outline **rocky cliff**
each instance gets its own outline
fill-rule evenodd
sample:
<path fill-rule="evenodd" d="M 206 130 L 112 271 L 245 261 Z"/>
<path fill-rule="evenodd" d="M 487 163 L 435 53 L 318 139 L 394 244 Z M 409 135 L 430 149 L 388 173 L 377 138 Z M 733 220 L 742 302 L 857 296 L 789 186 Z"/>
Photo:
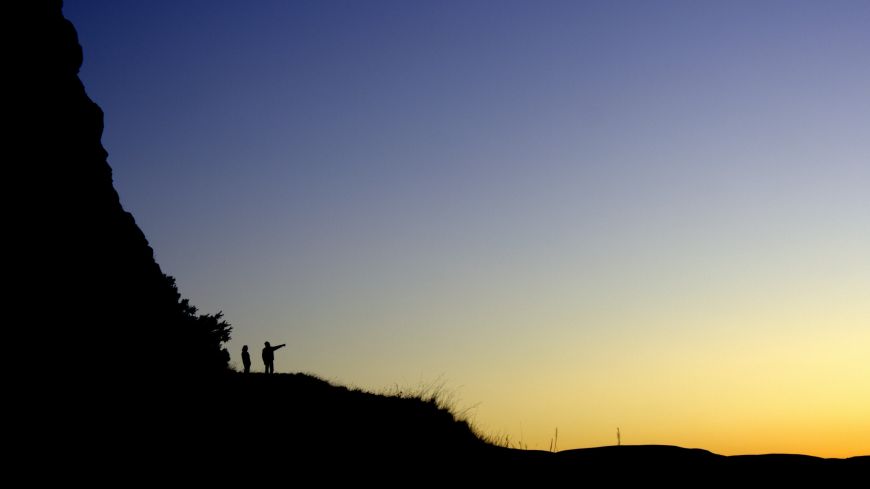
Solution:
<path fill-rule="evenodd" d="M 14 128 L 12 143 L 19 157 L 14 166 L 22 173 L 15 176 L 14 234 L 17 301 L 24 314 L 17 328 L 25 338 L 30 371 L 61 377 L 74 370 L 77 385 L 89 385 L 91 379 L 112 380 L 152 379 L 198 374 L 225 366 L 218 338 L 203 325 L 186 301 L 181 301 L 172 278 L 165 275 L 155 260 L 152 248 L 130 213 L 125 211 L 113 184 L 107 153 L 101 143 L 103 112 L 88 96 L 78 76 L 83 54 L 74 27 L 62 15 L 62 1 L 30 1 L 21 16 L 23 37 L 12 75 L 15 87 L 13 106 Z"/>

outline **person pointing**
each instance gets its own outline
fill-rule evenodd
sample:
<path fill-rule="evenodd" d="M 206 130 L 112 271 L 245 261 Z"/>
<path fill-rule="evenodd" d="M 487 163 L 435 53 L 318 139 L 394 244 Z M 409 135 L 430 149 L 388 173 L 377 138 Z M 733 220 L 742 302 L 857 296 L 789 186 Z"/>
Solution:
<path fill-rule="evenodd" d="M 285 346 L 285 344 L 281 344 L 273 347 L 267 340 L 264 347 L 262 351 L 262 356 L 265 367 L 265 373 L 267 374 L 274 373 L 274 351 L 279 349 Z"/>

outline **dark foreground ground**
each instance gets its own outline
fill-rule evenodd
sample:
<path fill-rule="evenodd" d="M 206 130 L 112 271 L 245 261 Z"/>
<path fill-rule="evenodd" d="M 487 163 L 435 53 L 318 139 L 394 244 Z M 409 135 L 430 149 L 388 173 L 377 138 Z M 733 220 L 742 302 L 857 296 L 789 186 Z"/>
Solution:
<path fill-rule="evenodd" d="M 726 484 L 750 486 L 791 483 L 833 485 L 858 484 L 870 474 L 870 457 L 827 459 L 797 455 L 721 456 L 704 450 L 665 446 L 615 446 L 552 452 L 507 449 L 481 441 L 467 424 L 433 401 L 407 396 L 383 396 L 334 385 L 304 374 L 230 374 L 222 378 L 163 389 L 141 399 L 121 402 L 116 409 L 90 419 L 91 425 L 72 428 L 65 475 L 83 479 L 134 482 L 229 486 L 248 485 L 302 486 L 365 485 L 415 487 L 447 484 L 521 487 L 551 482 L 578 485 L 658 483 L 699 486 Z M 87 438 L 88 448 L 84 448 L 80 438 Z"/>

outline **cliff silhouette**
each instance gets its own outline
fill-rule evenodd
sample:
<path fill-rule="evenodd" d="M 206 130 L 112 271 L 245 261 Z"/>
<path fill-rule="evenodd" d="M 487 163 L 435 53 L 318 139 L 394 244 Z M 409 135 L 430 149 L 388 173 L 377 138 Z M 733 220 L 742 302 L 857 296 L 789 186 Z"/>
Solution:
<path fill-rule="evenodd" d="M 21 110 L 16 124 L 22 135 L 14 140 L 24 158 L 20 192 L 23 199 L 18 205 L 21 228 L 16 235 L 25 267 L 22 275 L 27 286 L 18 289 L 33 306 L 27 332 L 40 347 L 39 362 L 28 362 L 34 368 L 57 375 L 73 365 L 95 376 L 149 379 L 182 375 L 201 375 L 225 369 L 228 357 L 221 347 L 223 331 L 208 331 L 208 325 L 197 324 L 196 309 L 180 296 L 173 278 L 163 273 L 147 240 L 131 214 L 125 211 L 114 187 L 107 153 L 101 143 L 103 112 L 88 96 L 78 76 L 83 57 L 74 26 L 62 16 L 62 2 L 39 0 L 26 6 L 24 54 L 21 68 L 15 71 L 21 89 L 14 94 Z"/>
<path fill-rule="evenodd" d="M 188 417 L 192 404 L 178 401 L 191 384 L 223 374 L 229 357 L 221 344 L 229 339 L 230 327 L 217 315 L 201 315 L 177 290 L 174 279 L 162 271 L 143 232 L 121 204 L 102 143 L 103 113 L 87 94 L 77 74 L 84 56 L 73 25 L 63 17 L 61 0 L 11 3 L 7 12 L 16 25 L 8 67 L 10 131 L 7 148 L 11 202 L 10 267 L 8 310 L 13 311 L 7 330 L 12 333 L 7 352 L 16 370 L 8 395 L 13 419 L 24 421 L 12 442 L 22 453 L 39 453 L 73 447 L 82 439 L 96 440 L 99 453 L 112 455 L 112 448 L 174 420 Z"/>
<path fill-rule="evenodd" d="M 22 27 L 11 64 L 11 148 L 13 173 L 12 266 L 12 360 L 22 368 L 7 391 L 11 400 L 10 465 L 25 469 L 34 480 L 134 483 L 260 483 L 315 484 L 375 482 L 386 487 L 470 482 L 518 485 L 544 481 L 595 482 L 597 477 L 614 484 L 652 480 L 691 483 L 714 481 L 761 482 L 844 480 L 868 468 L 868 459 L 830 460 L 798 456 L 728 457 L 675 447 L 607 447 L 554 453 L 503 448 L 481 439 L 468 424 L 434 399 L 380 395 L 349 389 L 304 374 L 246 375 L 229 371 L 222 344 L 229 339 L 229 327 L 216 315 L 201 316 L 179 293 L 172 278 L 162 271 L 146 238 L 121 203 L 102 142 L 103 112 L 88 96 L 78 76 L 83 54 L 73 25 L 63 17 L 61 0 L 16 3 L 12 16 Z"/>

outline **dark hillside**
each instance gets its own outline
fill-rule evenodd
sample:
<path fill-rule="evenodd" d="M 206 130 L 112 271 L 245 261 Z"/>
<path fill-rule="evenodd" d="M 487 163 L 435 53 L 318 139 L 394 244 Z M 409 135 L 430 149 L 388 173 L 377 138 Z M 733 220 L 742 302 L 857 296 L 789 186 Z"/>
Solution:
<path fill-rule="evenodd" d="M 328 472 L 334 481 L 374 481 L 388 485 L 407 485 L 413 477 L 423 478 L 411 485 L 462 480 L 491 484 L 521 485 L 563 481 L 609 481 L 615 484 L 660 482 L 695 485 L 702 479 L 738 484 L 800 482 L 828 483 L 849 480 L 870 468 L 868 457 L 843 460 L 793 455 L 723 456 L 704 450 L 661 445 L 614 446 L 550 452 L 501 448 L 481 441 L 467 424 L 433 400 L 408 397 L 393 397 L 340 387 L 305 374 L 232 374 L 193 397 L 203 402 L 195 421 L 184 426 L 197 426 L 202 430 L 187 441 L 194 446 L 219 449 L 215 456 L 230 451 L 235 466 L 247 472 L 251 467 L 270 466 L 296 474 L 319 474 L 323 464 L 339 468 Z M 216 405 L 225 406 L 229 411 L 208 409 Z"/>

